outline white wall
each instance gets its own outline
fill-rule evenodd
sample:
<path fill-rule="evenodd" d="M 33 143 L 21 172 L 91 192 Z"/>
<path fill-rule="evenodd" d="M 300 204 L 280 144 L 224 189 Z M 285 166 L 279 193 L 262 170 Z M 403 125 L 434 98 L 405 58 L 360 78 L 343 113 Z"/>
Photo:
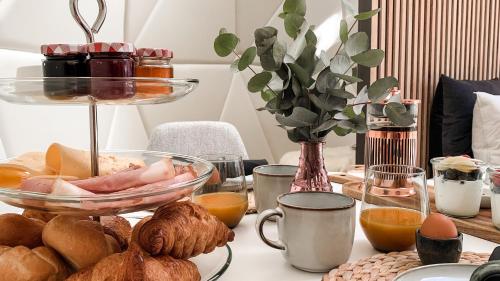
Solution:
<path fill-rule="evenodd" d="M 297 145 L 288 141 L 285 132 L 276 126 L 274 118 L 268 112 L 257 112 L 253 109 L 262 105 L 259 95 L 251 94 L 246 90 L 246 83 L 251 76 L 247 72 L 233 74 L 229 69 L 230 58 L 219 58 L 213 51 L 212 43 L 221 26 L 239 34 L 242 40 L 240 51 L 252 44 L 253 29 L 266 25 L 274 25 L 283 35 L 282 20 L 276 17 L 281 7 L 281 0 L 212 0 L 208 1 L 190 0 L 108 0 L 108 16 L 100 34 L 95 38 L 102 41 L 121 40 L 134 42 L 138 46 L 168 47 L 174 50 L 176 77 L 200 78 L 201 84 L 194 93 L 175 103 L 152 106 L 122 108 L 117 111 L 114 107 L 100 107 L 100 147 L 117 148 L 140 148 L 146 146 L 147 136 L 155 126 L 164 122 L 186 120 L 223 120 L 233 123 L 240 131 L 251 158 L 265 158 L 275 162 L 287 151 L 297 149 Z M 39 67 L 17 68 L 39 64 L 41 56 L 37 54 L 41 43 L 70 42 L 84 42 L 84 36 L 69 14 L 68 0 L 39 1 L 35 0 L 1 0 L 0 5 L 0 78 L 18 75 L 30 76 L 38 71 Z M 56 107 L 12 105 L 0 102 L 0 158 L 3 150 L 9 157 L 28 150 L 40 150 L 54 140 L 79 147 L 88 147 L 88 126 L 86 122 L 87 114 L 85 107 Z M 309 0 L 308 5 L 308 19 L 317 26 L 320 47 L 333 52 L 338 43 L 338 23 L 341 17 L 340 0 Z M 327 140 L 327 146 L 354 145 L 354 135 L 342 138 L 332 135 Z M 97 6 L 93 0 L 80 1 L 82 14 L 90 17 L 96 14 Z"/>

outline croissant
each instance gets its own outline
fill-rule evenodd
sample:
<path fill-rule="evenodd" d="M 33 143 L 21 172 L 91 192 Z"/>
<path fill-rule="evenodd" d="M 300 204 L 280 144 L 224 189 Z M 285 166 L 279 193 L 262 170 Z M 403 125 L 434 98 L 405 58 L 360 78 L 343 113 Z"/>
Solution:
<path fill-rule="evenodd" d="M 125 218 L 118 216 L 104 216 L 100 218 L 100 222 L 103 227 L 104 233 L 109 235 L 116 239 L 116 240 L 120 246 L 120 249 L 123 251 L 127 249 L 132 232 L 132 228 L 129 222 Z"/>
<path fill-rule="evenodd" d="M 223 246 L 234 239 L 234 232 L 223 223 L 201 206 L 188 202 L 176 202 L 158 208 L 151 219 L 140 228 L 137 240 L 142 248 L 153 256 L 160 255 L 167 255 L 179 259 L 187 259 L 198 255 L 202 253 L 210 253 L 218 246 Z"/>
<path fill-rule="evenodd" d="M 183 260 L 177 260 L 167 256 L 158 258 L 153 258 L 148 255 L 144 255 L 136 244 L 132 244 L 127 251 L 111 255 L 103 259 L 93 266 L 71 275 L 66 281 L 199 281 L 201 277 L 195 264 L 189 261 Z"/>

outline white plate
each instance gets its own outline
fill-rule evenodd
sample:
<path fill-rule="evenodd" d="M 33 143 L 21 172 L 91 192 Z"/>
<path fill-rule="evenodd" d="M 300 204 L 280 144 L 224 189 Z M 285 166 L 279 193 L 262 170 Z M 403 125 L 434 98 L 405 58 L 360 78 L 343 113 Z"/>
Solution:
<path fill-rule="evenodd" d="M 443 264 L 429 265 L 416 268 L 403 273 L 397 276 L 393 281 L 469 281 L 470 278 L 475 269 L 479 266 L 475 265 L 465 264 L 455 264 Z"/>
<path fill-rule="evenodd" d="M 231 263 L 232 257 L 232 252 L 230 247 L 227 244 L 225 247 L 221 247 L 208 254 L 203 254 L 198 256 L 191 259 L 190 260 L 197 265 L 199 271 L 201 276 L 201 281 L 214 281 L 219 279 L 227 269 Z"/>

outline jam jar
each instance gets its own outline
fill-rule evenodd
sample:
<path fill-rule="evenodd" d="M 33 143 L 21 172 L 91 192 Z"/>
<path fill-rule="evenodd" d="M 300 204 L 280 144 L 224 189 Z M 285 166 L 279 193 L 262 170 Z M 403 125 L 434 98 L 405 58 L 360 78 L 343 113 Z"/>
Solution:
<path fill-rule="evenodd" d="M 76 44 L 47 44 L 41 46 L 41 52 L 45 57 L 42 63 L 43 77 L 88 77 L 88 70 L 86 62 L 87 58 L 87 46 Z M 88 80 L 72 79 L 62 79 L 44 79 L 44 91 L 46 96 L 52 99 L 66 99 L 77 96 L 88 95 Z"/>
<path fill-rule="evenodd" d="M 139 77 L 164 78 L 173 78 L 173 68 L 170 63 L 174 53 L 170 49 L 156 48 L 139 48 L 137 51 L 136 61 L 137 59 L 136 72 L 136 76 Z M 137 82 L 137 93 L 142 95 L 163 94 L 169 94 L 173 92 L 172 87 L 168 86 L 160 85 L 160 82 L 148 81 Z"/>
<path fill-rule="evenodd" d="M 135 62 L 133 58 L 135 54 L 135 46 L 131 43 L 118 42 L 114 43 L 96 42 L 88 44 L 89 59 L 88 62 L 89 73 L 91 77 L 118 77 L 123 78 L 130 77 L 134 77 L 135 69 Z M 135 84 L 133 80 L 120 79 L 91 79 L 91 93 L 94 98 L 106 100 L 130 98 L 135 95 Z"/>

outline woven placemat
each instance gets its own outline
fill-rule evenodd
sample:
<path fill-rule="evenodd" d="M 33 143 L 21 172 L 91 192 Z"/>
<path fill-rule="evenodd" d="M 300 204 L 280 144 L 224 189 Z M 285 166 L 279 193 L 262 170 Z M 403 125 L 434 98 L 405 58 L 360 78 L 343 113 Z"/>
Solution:
<path fill-rule="evenodd" d="M 367 281 L 389 281 L 394 279 L 399 274 L 416 267 L 422 266 L 419 258 L 417 252 L 413 251 L 406 251 L 402 252 L 393 252 L 385 254 L 378 254 L 371 257 L 361 259 L 353 263 L 349 263 L 343 264 L 323 276 L 323 281 L 354 281 L 358 280 Z M 470 264 L 482 264 L 488 261 L 489 254 L 481 254 L 470 252 L 463 252 L 459 263 Z"/>

